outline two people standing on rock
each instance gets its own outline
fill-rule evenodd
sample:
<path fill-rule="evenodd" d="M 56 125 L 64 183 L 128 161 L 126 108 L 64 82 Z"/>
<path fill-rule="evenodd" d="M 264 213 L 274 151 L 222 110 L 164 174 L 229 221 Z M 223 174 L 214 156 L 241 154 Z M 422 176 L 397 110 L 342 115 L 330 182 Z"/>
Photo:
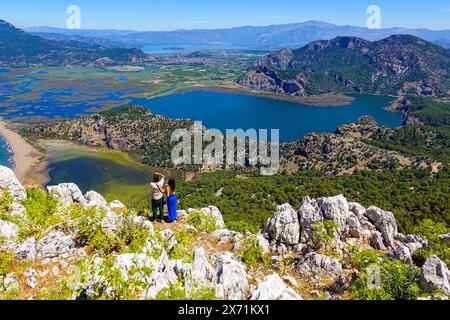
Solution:
<path fill-rule="evenodd" d="M 165 181 L 165 177 L 161 173 L 155 172 L 153 176 L 153 180 L 150 185 L 152 190 L 152 208 L 153 216 L 155 221 L 164 222 L 164 195 L 168 196 L 167 197 L 168 219 L 169 224 L 177 219 L 177 207 L 176 184 L 174 177 L 170 177 L 167 184 L 164 189 Z M 157 217 L 159 212 L 159 218 Z"/>

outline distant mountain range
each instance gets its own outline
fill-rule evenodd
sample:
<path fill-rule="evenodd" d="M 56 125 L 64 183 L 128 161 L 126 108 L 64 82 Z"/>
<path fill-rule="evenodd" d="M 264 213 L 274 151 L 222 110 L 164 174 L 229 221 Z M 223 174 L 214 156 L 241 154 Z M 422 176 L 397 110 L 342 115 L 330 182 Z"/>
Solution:
<path fill-rule="evenodd" d="M 91 45 L 95 45 L 100 46 L 107 48 L 120 48 L 118 47 L 132 48 L 132 46 L 120 43 L 102 38 L 90 37 L 85 37 L 77 35 L 69 35 L 54 33 L 47 33 L 43 32 L 41 33 L 30 33 L 33 35 L 38 36 L 45 39 L 57 41 L 75 41 Z"/>
<path fill-rule="evenodd" d="M 151 56 L 146 55 L 139 49 L 115 48 L 107 48 L 97 44 L 93 44 L 77 41 L 58 41 L 46 39 L 28 33 L 16 28 L 12 25 L 5 21 L 0 20 L 0 66 L 15 66 L 42 65 L 46 66 L 75 64 L 80 65 L 98 65 L 136 63 L 151 59 Z"/>
<path fill-rule="evenodd" d="M 263 26 L 247 26 L 225 29 L 208 29 L 140 32 L 131 30 L 90 30 L 86 29 L 74 30 L 46 27 L 36 27 L 24 29 L 28 32 L 37 33 L 55 33 L 63 35 L 80 36 L 90 38 L 102 38 L 122 45 L 140 47 L 151 45 L 215 44 L 226 46 L 248 48 L 280 48 L 284 47 L 297 48 L 315 40 L 329 40 L 339 36 L 348 36 L 359 37 L 371 41 L 381 40 L 392 35 L 405 34 L 417 36 L 431 42 L 437 42 L 449 47 L 450 30 L 410 29 L 406 28 L 370 29 L 353 26 L 341 26 L 319 21 L 309 21 L 303 23 Z"/>
<path fill-rule="evenodd" d="M 395 35 L 379 41 L 372 42 L 356 37 L 340 37 L 330 40 L 313 41 L 303 48 L 295 50 L 285 49 L 273 53 L 258 60 L 238 82 L 243 85 L 255 90 L 298 96 L 316 95 L 337 92 L 354 92 L 400 96 L 405 95 L 411 95 L 441 97 L 450 96 L 450 51 L 439 46 L 414 36 L 406 35 Z"/>

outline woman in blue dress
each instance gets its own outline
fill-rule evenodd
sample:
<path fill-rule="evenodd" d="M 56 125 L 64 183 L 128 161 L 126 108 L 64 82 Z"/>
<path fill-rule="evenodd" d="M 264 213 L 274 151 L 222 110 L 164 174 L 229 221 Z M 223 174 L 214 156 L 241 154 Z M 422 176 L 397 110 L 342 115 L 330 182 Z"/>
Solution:
<path fill-rule="evenodd" d="M 168 221 L 169 223 L 174 222 L 177 218 L 177 203 L 176 188 L 176 184 L 175 180 L 172 176 L 168 181 L 168 183 L 166 187 L 167 203 L 168 211 Z"/>

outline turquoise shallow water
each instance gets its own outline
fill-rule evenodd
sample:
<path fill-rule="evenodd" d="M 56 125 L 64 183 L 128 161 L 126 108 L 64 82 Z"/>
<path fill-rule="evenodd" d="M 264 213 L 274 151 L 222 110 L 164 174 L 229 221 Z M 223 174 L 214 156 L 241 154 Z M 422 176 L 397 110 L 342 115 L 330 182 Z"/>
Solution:
<path fill-rule="evenodd" d="M 3 136 L 0 135 L 0 165 L 10 167 L 8 168 L 12 168 L 14 167 L 13 154 L 11 149 L 9 145 L 6 141 Z"/>
<path fill-rule="evenodd" d="M 184 93 L 170 95 L 153 99 L 133 99 L 133 102 L 147 107 L 155 113 L 173 118 L 189 118 L 203 122 L 206 127 L 219 129 L 223 132 L 227 129 L 279 129 L 281 142 L 293 141 L 300 138 L 310 132 L 333 132 L 340 125 L 353 122 L 363 115 L 370 115 L 380 124 L 390 127 L 396 127 L 401 125 L 403 119 L 399 113 L 383 110 L 393 99 L 388 97 L 365 95 L 355 95 L 355 99 L 350 105 L 335 107 L 319 107 L 249 95 L 202 91 L 192 91 Z"/>

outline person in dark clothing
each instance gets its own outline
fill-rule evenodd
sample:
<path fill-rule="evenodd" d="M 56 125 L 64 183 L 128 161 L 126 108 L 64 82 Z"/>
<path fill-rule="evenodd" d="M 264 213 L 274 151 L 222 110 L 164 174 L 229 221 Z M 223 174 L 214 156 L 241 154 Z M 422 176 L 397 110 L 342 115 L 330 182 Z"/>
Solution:
<path fill-rule="evenodd" d="M 163 222 L 164 220 L 164 190 L 163 192 L 164 184 L 164 176 L 161 174 L 156 172 L 153 177 L 153 180 L 150 185 L 152 190 L 152 209 L 155 222 L 156 221 L 158 221 Z M 158 217 L 158 210 L 160 215 L 159 220 Z"/>

